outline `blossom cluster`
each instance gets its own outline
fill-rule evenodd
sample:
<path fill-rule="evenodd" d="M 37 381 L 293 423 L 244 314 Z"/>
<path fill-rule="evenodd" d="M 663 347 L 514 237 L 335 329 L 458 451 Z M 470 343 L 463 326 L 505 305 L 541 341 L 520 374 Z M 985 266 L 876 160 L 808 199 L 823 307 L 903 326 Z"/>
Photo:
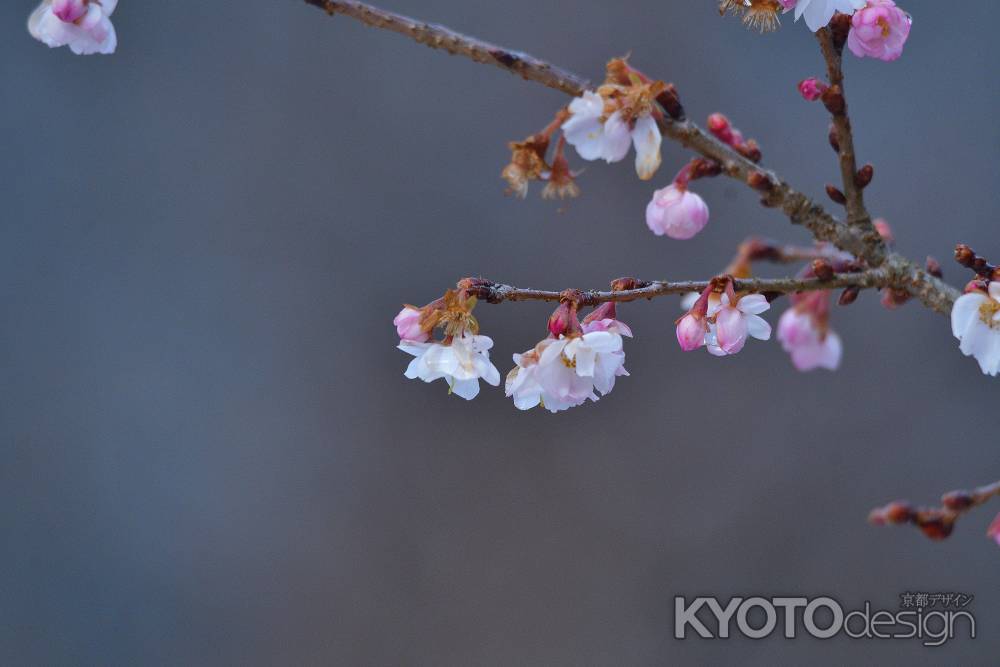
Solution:
<path fill-rule="evenodd" d="M 856 57 L 869 57 L 890 61 L 898 58 L 909 35 L 912 22 L 911 17 L 896 5 L 893 0 L 722 0 L 719 11 L 742 14 L 747 24 L 765 30 L 772 30 L 778 26 L 778 13 L 794 12 L 794 20 L 803 19 L 810 30 L 815 32 L 828 25 L 838 12 L 850 18 L 847 46 Z"/>
<path fill-rule="evenodd" d="M 540 406 L 554 413 L 594 401 L 613 391 L 617 378 L 630 375 L 625 368 L 624 338 L 633 338 L 632 329 L 618 318 L 615 301 L 602 302 L 581 320 L 578 312 L 581 293 L 568 289 L 547 322 L 548 335 L 524 353 L 513 355 L 514 366 L 506 377 L 505 392 L 519 410 Z M 406 305 L 394 319 L 400 350 L 413 356 L 404 374 L 408 378 L 431 382 L 443 378 L 450 392 L 470 400 L 479 394 L 479 379 L 497 387 L 501 375 L 489 358 L 493 340 L 479 334 L 478 322 L 472 314 L 478 289 L 490 289 L 492 284 L 478 279 L 465 279 L 441 298 L 422 307 Z M 715 357 L 738 355 L 750 338 L 769 340 L 772 326 L 760 315 L 771 308 L 765 295 L 736 291 L 734 276 L 727 274 L 711 280 L 700 294 L 691 294 L 682 301 L 686 313 L 674 323 L 677 342 L 684 352 L 704 347 Z M 811 291 L 793 295 L 791 307 L 781 316 L 777 338 L 797 369 L 805 372 L 819 368 L 836 370 L 842 354 L 840 338 L 829 328 L 829 291 Z M 633 289 L 639 283 L 633 279 L 620 279 L 613 284 L 613 290 Z M 442 329 L 443 337 L 434 341 L 435 329 Z M 740 268 L 737 261 L 729 269 Z"/>
<path fill-rule="evenodd" d="M 576 301 L 567 298 L 555 311 L 548 321 L 549 335 L 525 353 L 512 355 L 515 365 L 508 375 L 505 386 L 506 394 L 521 411 L 540 406 L 553 413 L 577 406 L 611 392 L 617 378 L 628 374 L 624 367 L 623 337 L 632 337 L 631 329 L 616 317 L 615 303 L 607 303 L 595 309 L 580 323 Z M 449 291 L 444 297 L 421 308 L 406 305 L 394 319 L 400 342 L 398 348 L 414 357 L 404 373 L 407 378 L 430 382 L 440 379 L 447 381 L 449 392 L 469 400 L 479 394 L 479 379 L 497 387 L 500 380 L 499 372 L 489 359 L 492 339 L 478 334 L 478 325 L 471 313 L 476 301 L 462 289 Z M 443 340 L 430 340 L 436 327 L 445 328 Z"/>

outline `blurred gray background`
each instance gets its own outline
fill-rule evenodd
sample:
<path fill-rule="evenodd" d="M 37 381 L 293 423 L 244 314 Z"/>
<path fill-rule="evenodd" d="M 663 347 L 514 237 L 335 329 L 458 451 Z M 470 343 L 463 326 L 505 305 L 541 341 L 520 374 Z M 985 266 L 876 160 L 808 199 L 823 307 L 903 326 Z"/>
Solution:
<path fill-rule="evenodd" d="M 930 504 L 942 492 L 1000 477 L 995 434 L 999 388 L 958 352 L 946 319 L 914 305 L 889 314 L 871 293 L 833 319 L 847 346 L 841 372 L 797 374 L 778 345 L 753 343 L 732 360 L 679 352 L 674 339 L 675 299 L 627 305 L 619 313 L 638 334 L 627 346 L 629 377 L 601 402 L 558 415 L 519 412 L 495 389 L 466 404 L 437 385 L 406 381 L 391 321 L 402 302 L 427 303 L 465 274 L 547 288 L 604 286 L 612 277 L 699 278 L 723 268 L 739 240 L 754 233 L 800 243 L 808 237 L 735 183 L 720 179 L 697 184 L 713 210 L 709 228 L 687 244 L 651 236 L 642 219 L 650 191 L 667 183 L 688 154 L 670 143 L 656 182 L 640 183 L 629 165 L 588 164 L 582 198 L 566 205 L 504 198 L 499 172 L 509 156 L 505 143 L 537 130 L 565 100 L 555 92 L 292 1 L 193 3 L 124 1 L 115 16 L 121 45 L 116 56 L 83 58 L 33 42 L 23 27 L 32 2 L 0 4 L 0 514 L 5 541 L 0 562 L 0 660 L 5 664 L 321 665 L 994 664 L 1000 647 L 1000 551 L 983 536 L 997 504 L 965 518 L 950 541 L 935 545 L 911 529 L 875 529 L 864 521 L 871 506 L 899 497 Z M 721 109 L 763 146 L 766 163 L 817 197 L 839 172 L 826 142 L 827 113 L 798 99 L 794 83 L 823 69 L 814 40 L 802 24 L 762 37 L 718 16 L 713 2 L 393 1 L 392 8 L 536 53 L 596 79 L 608 57 L 631 51 L 636 66 L 676 83 L 693 118 Z M 876 163 L 870 208 L 892 221 L 903 253 L 939 256 L 952 283 L 966 279 L 948 259 L 958 240 L 998 258 L 997 4 L 912 2 L 915 26 L 903 60 L 893 64 L 847 58 L 848 87 L 861 160 Z M 904 591 L 974 593 L 980 637 L 929 650 L 915 641 L 673 640 L 674 595 L 834 595 L 846 605 L 896 608 Z M 506 304 L 477 310 L 500 370 L 542 336 L 550 305 Z"/>

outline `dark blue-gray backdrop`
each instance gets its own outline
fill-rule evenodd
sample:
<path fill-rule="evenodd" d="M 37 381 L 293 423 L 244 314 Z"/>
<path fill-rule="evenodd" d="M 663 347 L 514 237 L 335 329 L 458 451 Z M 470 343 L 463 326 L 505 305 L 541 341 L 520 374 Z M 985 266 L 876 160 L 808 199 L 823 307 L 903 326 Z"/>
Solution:
<path fill-rule="evenodd" d="M 952 540 L 935 545 L 911 529 L 874 529 L 864 522 L 869 507 L 898 496 L 931 503 L 942 491 L 998 478 L 997 385 L 958 353 L 946 319 L 914 305 L 889 314 L 869 295 L 833 319 L 847 348 L 840 373 L 796 374 L 778 345 L 750 344 L 741 356 L 723 360 L 678 351 L 673 337 L 674 299 L 622 307 L 637 336 L 626 348 L 631 374 L 602 402 L 559 415 L 517 412 L 497 389 L 470 403 L 401 377 L 406 361 L 389 322 L 402 302 L 425 303 L 468 273 L 545 288 L 601 286 L 615 276 L 702 278 L 725 266 L 737 241 L 754 232 L 798 242 L 808 237 L 732 181 L 698 183 L 713 210 L 709 228 L 688 244 L 651 237 L 642 220 L 651 187 L 665 184 L 687 155 L 670 143 L 656 184 L 639 183 L 629 165 L 588 164 L 582 198 L 568 205 L 507 199 L 498 176 L 509 141 L 538 129 L 564 99 L 553 91 L 288 0 L 219 3 L 123 2 L 115 16 L 121 46 L 115 56 L 82 58 L 35 43 L 23 28 L 30 1 L 0 5 L 0 520 L 0 658 L 4 664 L 648 665 L 653 664 L 994 664 L 1000 647 L 1000 551 L 984 537 L 989 508 L 964 519 Z M 827 114 L 799 100 L 793 84 L 822 70 L 817 47 L 801 23 L 764 38 L 718 16 L 712 2 L 394 0 L 392 8 L 525 49 L 597 78 L 607 57 L 631 51 L 636 65 L 677 83 L 693 117 L 722 109 L 763 146 L 766 162 L 814 196 L 839 173 L 826 141 Z M 848 87 L 861 159 L 877 165 L 870 206 L 893 223 L 903 252 L 940 256 L 953 283 L 964 279 L 948 258 L 958 240 L 998 256 L 997 4 L 913 2 L 914 28 L 905 56 L 895 64 L 847 58 Z M 980 637 L 931 650 L 909 641 L 673 640 L 673 595 L 832 594 L 847 604 L 896 608 L 904 591 L 975 593 Z M 546 305 L 508 305 L 478 309 L 500 368 L 544 334 Z"/>

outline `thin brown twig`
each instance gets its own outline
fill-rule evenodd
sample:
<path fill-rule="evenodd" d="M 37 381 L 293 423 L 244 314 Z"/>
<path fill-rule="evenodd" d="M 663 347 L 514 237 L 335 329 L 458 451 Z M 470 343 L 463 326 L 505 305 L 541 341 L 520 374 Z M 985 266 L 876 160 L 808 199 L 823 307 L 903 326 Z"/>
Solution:
<path fill-rule="evenodd" d="M 890 284 L 890 275 L 882 269 L 871 269 L 863 272 L 838 274 L 828 281 L 811 278 L 791 278 L 769 279 L 754 278 L 733 280 L 733 287 L 737 292 L 758 293 L 772 296 L 807 291 L 839 289 L 852 286 L 860 288 L 883 288 Z M 611 291 L 590 290 L 586 291 L 576 291 L 578 306 L 594 306 L 607 302 L 621 303 L 664 296 L 700 292 L 710 285 L 717 284 L 717 279 L 698 281 L 637 281 L 639 286 L 634 289 Z M 516 287 L 480 279 L 468 279 L 459 284 L 479 299 L 492 303 L 500 303 L 506 301 L 535 301 L 558 302 L 564 298 L 565 292 Z"/>
<path fill-rule="evenodd" d="M 869 516 L 870 522 L 877 525 L 896 524 L 914 524 L 928 537 L 935 540 L 945 539 L 952 533 L 956 520 L 965 513 L 986 503 L 994 497 L 1000 497 L 1000 480 L 977 488 L 971 491 L 953 491 L 942 496 L 942 506 L 933 508 L 914 508 L 904 501 L 895 501 L 885 506 L 872 510 Z"/>
<path fill-rule="evenodd" d="M 865 206 L 863 192 L 864 188 L 857 183 L 858 171 L 851 121 L 847 111 L 846 95 L 844 89 L 844 76 L 842 66 L 842 54 L 843 44 L 831 27 L 824 27 L 815 33 L 825 61 L 831 90 L 826 93 L 835 97 L 837 102 L 830 109 L 836 134 L 839 161 L 846 205 L 848 224 L 860 230 L 872 244 L 882 247 L 884 253 L 884 244 L 873 224 L 872 219 Z M 839 15 L 834 21 L 843 18 Z"/>
<path fill-rule="evenodd" d="M 759 190 L 764 178 L 768 185 L 765 201 L 768 206 L 780 208 L 792 223 L 804 226 L 817 240 L 827 241 L 875 266 L 882 266 L 890 277 L 893 287 L 905 289 L 935 311 L 948 314 L 960 292 L 926 272 L 922 267 L 897 254 L 887 254 L 878 234 L 842 223 L 813 201 L 790 186 L 773 172 L 762 168 L 690 121 L 673 119 L 666 113 L 659 121 L 663 134 L 690 149 L 721 164 L 726 175 L 746 183 L 752 176 Z M 441 25 L 427 23 L 353 0 L 305 0 L 308 4 L 321 8 L 330 15 L 341 14 L 355 19 L 367 25 L 396 32 L 428 46 L 464 56 L 481 63 L 487 63 L 573 96 L 581 95 L 590 85 L 586 79 L 535 57 L 462 34 Z"/>

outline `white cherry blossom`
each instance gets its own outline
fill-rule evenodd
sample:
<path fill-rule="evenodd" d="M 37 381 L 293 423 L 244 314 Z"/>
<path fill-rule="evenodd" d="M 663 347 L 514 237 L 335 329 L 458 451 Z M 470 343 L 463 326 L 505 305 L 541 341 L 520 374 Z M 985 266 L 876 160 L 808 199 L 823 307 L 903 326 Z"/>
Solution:
<path fill-rule="evenodd" d="M 952 332 L 960 341 L 960 349 L 963 354 L 975 357 L 985 375 L 996 376 L 1000 371 L 1000 282 L 992 281 L 986 292 L 976 290 L 965 294 L 957 299 L 951 314 Z"/>
<path fill-rule="evenodd" d="M 563 123 L 562 129 L 567 142 L 575 147 L 581 158 L 588 161 L 603 159 L 609 163 L 618 162 L 626 157 L 630 147 L 634 146 L 636 153 L 635 168 L 640 178 L 647 180 L 653 177 L 661 162 L 662 135 L 654 118 L 649 113 L 641 115 L 631 123 L 623 116 L 621 111 L 614 111 L 604 121 L 605 109 L 604 98 L 592 91 L 587 91 L 569 104 L 570 118 Z"/>
<path fill-rule="evenodd" d="M 404 340 L 399 343 L 399 349 L 415 357 L 410 363 L 404 374 L 409 379 L 420 379 L 427 383 L 442 378 L 448 383 L 450 392 L 468 400 L 476 397 L 480 391 L 479 378 L 494 386 L 498 386 L 500 381 L 499 372 L 489 359 L 489 350 L 493 345 L 493 341 L 488 337 L 466 333 L 459 337 L 454 338 L 450 344 L 436 342 L 430 343 Z"/>
<path fill-rule="evenodd" d="M 583 404 L 586 400 L 598 401 L 597 391 L 604 396 L 612 391 L 617 377 L 629 375 L 624 368 L 625 355 L 622 346 L 622 336 L 632 336 L 631 331 L 625 324 L 611 318 L 586 324 L 582 335 L 544 339 L 533 349 L 513 357 L 517 365 L 507 376 L 506 395 L 513 398 L 516 407 L 525 410 L 541 405 L 553 413 Z"/>
<path fill-rule="evenodd" d="M 787 12 L 794 9 L 794 17 L 796 21 L 803 17 L 806 24 L 811 31 L 815 32 L 828 25 L 836 12 L 852 14 L 858 9 L 865 7 L 867 0 L 796 0 L 780 0 Z"/>

